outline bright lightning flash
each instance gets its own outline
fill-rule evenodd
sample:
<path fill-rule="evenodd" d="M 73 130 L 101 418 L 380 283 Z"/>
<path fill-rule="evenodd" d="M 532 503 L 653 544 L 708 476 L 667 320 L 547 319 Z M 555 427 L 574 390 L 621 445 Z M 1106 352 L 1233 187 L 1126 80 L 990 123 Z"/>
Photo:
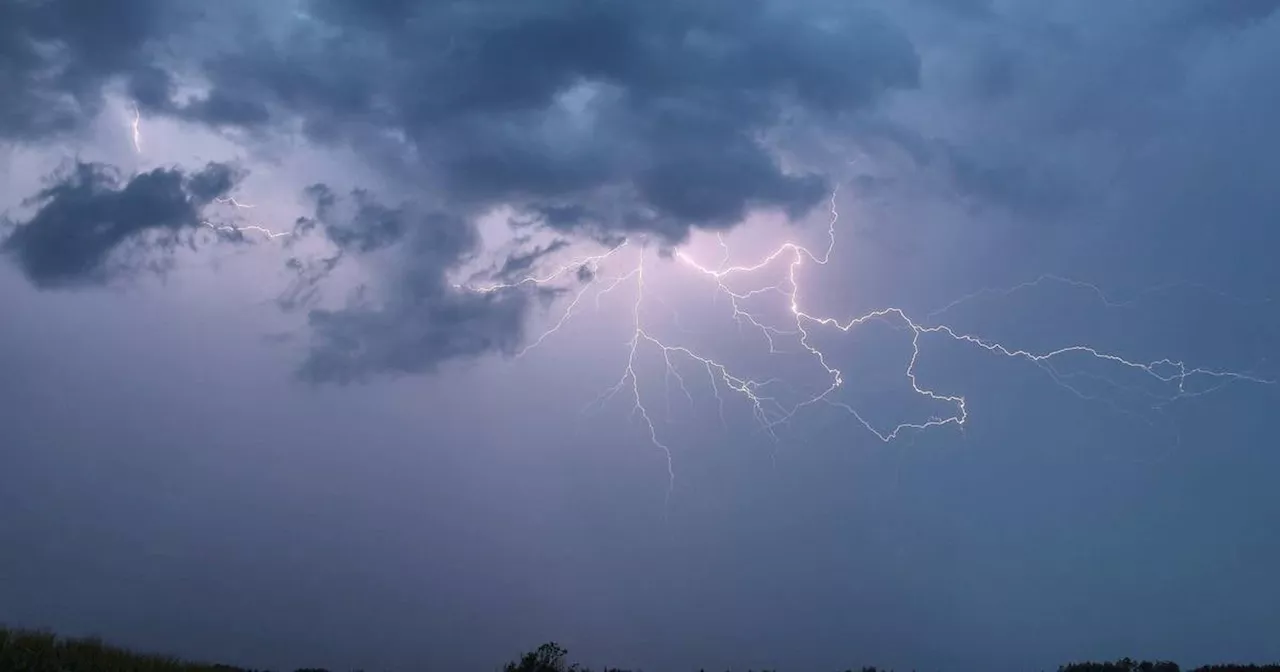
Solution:
<path fill-rule="evenodd" d="M 589 290 L 597 289 L 596 301 L 623 283 L 634 283 L 635 297 L 631 309 L 632 333 L 627 343 L 627 359 L 617 383 L 605 391 L 598 401 L 608 400 L 624 390 L 632 403 L 632 417 L 639 417 L 651 443 L 664 453 L 669 478 L 668 499 L 675 484 L 672 451 L 660 436 L 635 371 L 642 348 L 662 355 L 668 378 L 674 377 L 686 395 L 690 395 L 677 364 L 683 360 L 706 372 L 723 415 L 722 387 L 748 401 L 761 428 L 777 440 L 775 429 L 809 406 L 823 404 L 845 411 L 882 442 L 890 442 L 911 430 L 921 431 L 950 425 L 962 429 L 970 414 L 964 396 L 939 392 L 920 383 L 916 372 L 922 336 L 937 336 L 1003 356 L 1032 363 L 1046 372 L 1054 382 L 1083 399 L 1096 399 L 1073 385 L 1072 378 L 1090 374 L 1060 372 L 1055 366 L 1056 360 L 1081 356 L 1136 374 L 1171 391 L 1158 397 L 1157 409 L 1177 399 L 1202 395 L 1232 382 L 1275 383 L 1255 375 L 1191 366 L 1169 358 L 1139 362 L 1087 345 L 1077 344 L 1041 352 L 1012 347 L 938 323 L 915 320 L 899 307 L 888 307 L 845 319 L 808 313 L 802 303 L 802 284 L 797 272 L 803 264 L 827 265 L 835 248 L 838 213 L 832 192 L 826 249 L 816 252 L 795 242 L 786 242 L 752 265 L 726 266 L 730 249 L 720 237 L 725 259 L 716 268 L 703 264 L 684 251 L 676 251 L 674 258 L 715 285 L 716 296 L 727 296 L 738 324 L 758 330 L 775 353 L 776 339 L 793 338 L 824 373 L 827 382 L 815 394 L 787 404 L 766 391 L 779 380 L 756 380 L 732 371 L 728 365 L 689 347 L 659 339 L 642 318 L 646 292 L 646 265 L 643 253 L 632 269 L 622 275 L 607 277 L 599 274 L 599 265 L 629 243 L 625 242 L 599 255 L 578 259 L 547 273 L 508 283 L 464 287 L 474 292 L 492 292 L 549 284 L 576 272 L 586 280 L 557 321 L 521 351 L 521 355 L 545 341 L 570 319 Z M 912 353 L 903 373 L 916 395 L 951 408 L 951 413 L 916 422 L 903 422 L 887 429 L 878 428 L 849 403 L 836 399 L 834 394 L 845 382 L 842 371 L 830 362 L 830 356 L 813 343 L 813 330 L 823 327 L 846 332 L 872 321 L 888 322 L 911 334 Z M 1056 276 L 1043 277 L 1007 290 L 985 290 L 964 297 L 928 315 L 930 320 L 966 301 L 988 293 L 1007 294 L 1052 280 L 1091 290 L 1109 307 L 1127 305 L 1109 300 L 1095 285 Z M 785 329 L 770 325 L 758 310 L 747 308 L 750 299 L 770 292 L 785 298 L 789 315 Z M 734 290 L 732 282 L 757 275 L 774 263 L 786 263 L 786 277 L 777 285 L 746 291 Z M 1098 376 L 1093 376 L 1124 390 L 1128 388 Z M 1208 385 L 1191 386 L 1193 380 L 1205 380 Z"/>

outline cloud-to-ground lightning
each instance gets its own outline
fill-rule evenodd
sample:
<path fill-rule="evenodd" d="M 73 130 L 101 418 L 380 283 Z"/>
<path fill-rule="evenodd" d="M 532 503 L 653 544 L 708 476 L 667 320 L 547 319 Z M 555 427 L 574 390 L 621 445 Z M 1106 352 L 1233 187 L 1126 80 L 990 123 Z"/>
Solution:
<path fill-rule="evenodd" d="M 1054 362 L 1075 355 L 1135 373 L 1170 390 L 1161 396 L 1144 390 L 1156 411 L 1174 400 L 1206 394 L 1234 381 L 1274 385 L 1274 380 L 1251 374 L 1192 366 L 1171 357 L 1139 362 L 1090 345 L 1074 344 L 1043 351 L 1013 347 L 933 321 L 963 303 L 987 294 L 1006 295 L 1053 281 L 1090 291 L 1107 307 L 1128 306 L 1138 299 L 1117 302 L 1091 283 L 1050 275 L 1006 289 L 987 289 L 962 297 L 916 320 L 899 307 L 882 308 L 849 318 L 811 314 L 804 306 L 803 284 L 797 271 L 806 264 L 828 265 L 835 249 L 839 216 L 833 191 L 824 247 L 817 251 L 795 242 L 784 242 L 753 264 L 729 266 L 730 249 L 722 236 L 716 236 L 724 256 L 714 265 L 704 264 L 684 250 L 675 250 L 674 260 L 711 282 L 716 297 L 726 297 L 739 326 L 758 331 L 772 354 L 778 352 L 778 340 L 787 339 L 800 346 L 799 352 L 815 362 L 826 381 L 812 394 L 789 402 L 768 391 L 783 382 L 775 378 L 757 380 L 732 370 L 729 365 L 692 347 L 660 338 L 643 318 L 648 267 L 643 250 L 633 268 L 619 275 L 601 275 L 600 264 L 629 243 L 625 242 L 598 255 L 580 258 L 541 275 L 532 275 L 512 282 L 460 287 L 478 292 L 515 291 L 524 286 L 543 286 L 574 274 L 584 282 L 557 320 L 520 352 L 521 356 L 561 329 L 593 288 L 598 301 L 624 283 L 632 283 L 635 290 L 630 312 L 632 331 L 628 340 L 626 360 L 618 381 L 600 396 L 599 403 L 625 391 L 632 404 L 632 417 L 639 417 L 650 442 L 664 454 L 669 478 L 668 499 L 676 482 L 671 448 L 659 433 L 637 375 L 637 361 L 643 349 L 650 348 L 662 357 L 668 381 L 673 377 L 686 395 L 690 394 L 678 362 L 693 364 L 705 373 L 724 417 L 722 387 L 746 400 L 762 430 L 776 438 L 775 429 L 791 421 L 806 408 L 820 404 L 843 410 L 882 442 L 890 443 L 905 432 L 952 426 L 962 429 L 971 413 L 964 395 L 935 390 L 919 381 L 917 370 L 923 336 L 939 336 L 998 355 L 1025 361 L 1042 369 L 1053 382 L 1083 399 L 1096 399 L 1072 383 L 1075 377 L 1093 377 L 1122 390 L 1130 388 L 1095 374 L 1061 372 Z M 845 382 L 844 373 L 819 346 L 814 344 L 814 330 L 826 327 L 845 333 L 873 321 L 887 322 L 910 334 L 911 352 L 903 372 L 914 394 L 952 409 L 949 414 L 880 428 L 850 404 L 834 397 Z M 785 325 L 778 326 L 747 305 L 752 298 L 775 294 L 783 300 L 789 316 Z M 775 264 L 786 264 L 784 278 L 776 284 L 746 290 L 734 288 L 734 282 L 759 275 Z M 1193 380 L 1204 380 L 1209 384 L 1195 388 Z M 1170 288 L 1162 285 L 1138 296 Z"/>

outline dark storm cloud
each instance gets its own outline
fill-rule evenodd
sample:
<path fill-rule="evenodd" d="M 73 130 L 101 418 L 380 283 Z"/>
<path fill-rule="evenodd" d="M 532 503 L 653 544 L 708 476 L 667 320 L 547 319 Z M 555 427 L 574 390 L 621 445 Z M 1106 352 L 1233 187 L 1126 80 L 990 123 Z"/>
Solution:
<path fill-rule="evenodd" d="M 113 255 L 132 242 L 147 247 L 175 243 L 177 233 L 202 225 L 201 212 L 208 203 L 228 193 L 242 175 L 226 164 L 211 163 L 195 174 L 177 169 L 158 168 L 124 180 L 116 169 L 102 164 L 77 162 L 51 177 L 51 184 L 24 203 L 37 209 L 24 221 L 5 221 L 11 231 L 0 246 L 1 250 L 13 256 L 30 281 L 41 288 L 63 287 L 99 283 L 109 280 L 113 270 L 124 270 L 111 265 Z"/>
<path fill-rule="evenodd" d="M 519 274 L 528 272 L 538 260 L 549 256 L 569 247 L 571 243 L 564 239 L 558 239 L 546 245 L 538 246 L 531 250 L 524 252 L 512 253 L 494 274 L 498 278 L 509 282 Z"/>
<path fill-rule="evenodd" d="M 424 186 L 421 201 L 434 203 L 431 215 L 386 208 L 361 191 L 347 199 L 355 207 L 341 217 L 331 211 L 338 199 L 325 187 L 313 191 L 318 216 L 299 230 L 320 226 L 340 251 L 336 259 L 387 250 L 398 279 L 382 307 L 313 315 L 319 351 L 307 368 L 313 378 L 352 378 L 359 369 L 422 371 L 449 357 L 511 347 L 523 297 L 464 295 L 446 286 L 440 273 L 471 251 L 471 220 L 496 206 L 509 206 L 541 227 L 609 240 L 631 233 L 653 233 L 668 243 L 684 239 L 692 227 L 727 228 L 757 209 L 779 210 L 794 218 L 804 215 L 831 190 L 827 178 L 802 167 L 784 167 L 764 136 L 798 109 L 827 122 L 868 109 L 890 91 L 918 86 L 920 61 L 907 37 L 865 5 L 753 0 L 607 0 L 366 2 L 362 0 L 316 0 L 291 7 L 232 1 L 214 14 L 190 2 L 57 0 L 6 6 L 2 47 L 16 55 L 5 75 L 20 102 L 4 134 L 30 137 L 72 127 L 101 107 L 103 88 L 117 81 L 144 113 L 217 127 L 289 135 L 299 129 L 315 144 L 352 147 L 386 171 Z M 296 261 L 303 277 L 286 302 L 307 297 L 335 263 Z M 504 273 L 549 253 L 513 252 Z M 197 95 L 179 98 L 181 85 L 194 83 Z M 74 268 L 97 263 L 91 256 L 65 263 Z"/>
<path fill-rule="evenodd" d="M 352 382 L 374 376 L 433 372 L 445 361 L 469 358 L 492 352 L 513 352 L 522 340 L 526 303 L 525 297 L 508 293 L 474 294 L 460 292 L 447 286 L 441 276 L 420 271 L 414 282 L 383 304 L 345 308 L 340 310 L 316 309 L 309 316 L 312 338 L 311 348 L 301 370 L 302 377 L 313 382 Z"/>
<path fill-rule="evenodd" d="M 319 225 L 342 253 L 367 253 L 393 246 L 391 295 L 359 307 L 311 313 L 313 347 L 303 372 L 312 380 L 351 380 L 370 373 L 431 371 L 445 360 L 516 348 L 529 295 L 519 292 L 468 293 L 450 287 L 443 274 L 475 245 L 467 221 L 493 205 L 511 205 L 544 227 L 612 240 L 619 233 L 652 232 L 671 242 L 685 238 L 691 227 L 725 228 L 742 221 L 753 208 L 776 209 L 798 218 L 823 199 L 830 187 L 819 174 L 786 171 L 760 137 L 790 110 L 804 108 L 831 118 L 868 107 L 889 90 L 916 85 L 919 65 L 911 43 L 872 13 L 848 8 L 824 16 L 765 1 L 555 2 L 415 3 L 316 2 L 283 43 L 260 38 L 252 47 L 209 59 L 203 68 L 212 85 L 207 96 L 174 111 L 211 124 L 270 129 L 299 121 L 313 142 L 360 144 L 372 129 L 399 132 L 412 150 L 442 210 L 430 215 L 382 206 L 360 191 L 352 195 L 353 210 L 338 218 L 332 190 L 313 188 Z M 561 247 L 511 253 L 494 275 L 505 279 Z M 289 298 L 307 297 L 333 264 L 299 264 L 304 277 Z M 251 111 L 235 120 L 226 110 Z"/>
<path fill-rule="evenodd" d="M 167 81 L 167 75 L 150 64 L 157 41 L 181 22 L 180 3 L 157 0 L 9 0 L 0 4 L 0 87 L 4 92 L 4 103 L 0 107 L 0 139 L 23 141 L 35 140 L 77 128 L 102 110 L 104 87 L 116 78 L 136 79 L 132 89 L 140 94 L 140 104 L 163 97 L 162 82 Z"/>
<path fill-rule="evenodd" d="M 316 184 L 306 189 L 306 195 L 312 199 L 316 212 L 315 218 L 303 222 L 303 228 L 310 228 L 318 225 L 322 227 L 327 238 L 343 252 L 369 253 L 387 247 L 400 241 L 414 223 L 409 221 L 410 215 L 405 208 L 392 208 L 379 203 L 368 191 L 360 189 L 353 190 L 350 195 L 355 207 L 350 219 L 344 218 L 339 212 L 339 196 L 328 185 Z"/>
<path fill-rule="evenodd" d="M 306 190 L 315 205 L 315 217 L 303 220 L 298 230 L 320 230 L 339 250 L 338 255 L 314 262 L 290 261 L 290 268 L 298 272 L 298 280 L 282 300 L 292 306 L 302 305 L 315 296 L 316 288 L 344 259 L 369 259 L 372 266 L 389 270 L 389 290 L 381 297 L 362 296 L 342 309 L 313 308 L 308 315 L 312 343 L 299 373 L 311 382 L 352 382 L 374 375 L 432 372 L 446 361 L 515 350 L 522 337 L 527 306 L 536 292 L 514 291 L 483 293 L 456 288 L 446 275 L 478 248 L 479 238 L 471 221 L 440 211 L 424 211 L 410 202 L 393 207 L 380 202 L 367 191 L 356 189 L 343 198 L 327 185 L 315 185 Z"/>
<path fill-rule="evenodd" d="M 963 2 L 950 0 L 918 0 L 908 3 L 879 3 L 921 43 L 928 88 L 911 96 L 928 114 L 901 115 L 901 107 L 858 126 L 858 145 L 886 165 L 905 156 L 911 169 L 939 173 L 961 201 L 981 209 L 998 208 L 1041 225 L 1048 220 L 1068 221 L 1097 206 L 1098 198 L 1120 194 L 1115 172 L 1137 165 L 1138 158 L 1170 143 L 1171 129 L 1207 102 L 1202 69 L 1252 32 L 1275 29 L 1278 1 L 1220 2 L 1213 0 L 1144 0 L 1106 4 L 1072 3 Z M 882 186 L 893 188 L 911 181 L 900 179 Z"/>
<path fill-rule="evenodd" d="M 832 115 L 869 106 L 889 90 L 916 85 L 919 64 L 909 40 L 868 11 L 848 7 L 824 15 L 780 3 L 709 0 L 635 3 L 616 1 L 374 3 L 328 0 L 310 4 L 311 18 L 297 24 L 287 40 L 250 39 L 251 47 L 206 60 L 203 70 L 213 85 L 207 97 L 185 106 L 177 113 L 219 125 L 252 125 L 301 119 L 312 140 L 357 142 L 371 129 L 398 130 L 416 150 L 431 180 L 456 207 L 481 207 L 498 202 L 536 209 L 587 206 L 584 221 L 622 229 L 655 231 L 673 241 L 683 238 L 691 226 L 728 227 L 754 208 L 778 208 L 799 216 L 821 200 L 829 186 L 816 174 L 786 172 L 759 138 L 789 109 L 800 106 Z M 609 208 L 591 207 L 599 199 L 611 203 Z"/>
<path fill-rule="evenodd" d="M 1004 6 L 1005 11 L 993 13 L 968 36 L 975 41 L 960 43 L 973 69 L 972 93 L 1022 97 L 1037 112 L 1056 106 L 1056 131 L 1111 130 L 1159 132 L 1150 127 L 1168 96 L 1181 91 L 1207 48 L 1274 15 L 1280 0 L 1221 2 L 1214 0 L 1143 0 L 1106 6 L 1067 3 L 1044 15 L 1016 11 L 1017 4 Z"/>

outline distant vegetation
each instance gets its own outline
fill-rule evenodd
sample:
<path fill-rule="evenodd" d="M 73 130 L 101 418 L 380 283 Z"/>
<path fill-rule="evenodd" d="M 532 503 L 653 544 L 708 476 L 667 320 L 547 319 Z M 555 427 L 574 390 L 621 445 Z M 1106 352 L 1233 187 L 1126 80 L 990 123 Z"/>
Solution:
<path fill-rule="evenodd" d="M 269 672 L 216 664 L 196 663 L 162 655 L 140 654 L 106 644 L 96 639 L 77 639 L 61 638 L 49 633 L 6 629 L 0 626 L 0 672 Z M 547 643 L 502 666 L 500 672 L 592 672 L 586 668 L 566 662 L 567 651 L 555 643 Z M 1137 661 L 1126 658 L 1112 662 L 1077 662 L 1058 667 L 1058 672 L 1183 672 L 1176 663 L 1165 661 Z M 1192 669 L 1186 672 L 1280 672 L 1280 664 L 1260 665 L 1246 664 L 1216 664 Z M 859 672 L 893 672 L 875 667 L 861 667 Z M 320 668 L 302 668 L 294 672 L 329 672 Z M 614 668 L 606 668 L 601 672 L 625 672 Z"/>
<path fill-rule="evenodd" d="M 14 630 L 0 628 L 0 672 L 248 672 L 227 666 L 192 663 L 168 656 L 135 653 L 121 648 L 108 645 L 96 639 L 76 639 L 60 638 L 50 633 Z"/>

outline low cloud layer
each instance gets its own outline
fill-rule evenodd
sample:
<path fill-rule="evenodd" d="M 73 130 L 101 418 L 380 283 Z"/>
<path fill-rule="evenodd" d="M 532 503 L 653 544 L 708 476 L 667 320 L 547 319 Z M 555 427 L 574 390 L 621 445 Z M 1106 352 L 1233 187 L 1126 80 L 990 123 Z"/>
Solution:
<path fill-rule="evenodd" d="M 1276 2 L 1149 1 L 1116 5 L 1029 5 L 991 0 L 888 2 L 732 0 L 572 0 L 302 1 L 287 4 L 229 0 L 216 12 L 193 0 L 121 0 L 107 8 L 89 0 L 6 3 L 0 10 L 0 78 L 9 99 L 0 115 L 0 139 L 28 144 L 70 139 L 102 110 L 108 91 L 123 92 L 149 120 L 162 117 L 267 143 L 303 138 L 314 146 L 352 150 L 413 203 L 384 206 L 386 196 L 343 184 L 308 191 L 316 212 L 299 231 L 318 230 L 339 250 L 334 258 L 290 262 L 301 277 L 288 302 L 302 306 L 339 262 L 374 255 L 386 286 L 360 306 L 313 313 L 315 346 L 305 369 L 313 379 L 354 379 L 368 373 L 423 372 L 451 358 L 512 349 L 529 296 L 458 292 L 443 277 L 476 252 L 475 220 L 502 207 L 558 242 L 584 235 L 600 240 L 647 234 L 667 244 L 684 240 L 694 228 L 725 230 L 760 208 L 800 218 L 824 200 L 836 178 L 817 169 L 834 161 L 817 137 L 836 137 L 834 144 L 905 156 L 910 169 L 881 171 L 873 184 L 888 191 L 909 184 L 912 170 L 937 171 L 969 205 L 993 204 L 1027 221 L 1071 218 L 1132 196 L 1112 217 L 1156 221 L 1140 194 L 1164 193 L 1174 165 L 1192 155 L 1221 166 L 1272 155 L 1267 138 L 1230 149 L 1203 139 L 1223 127 L 1245 128 L 1265 116 L 1240 99 L 1226 112 L 1196 102 L 1218 94 L 1204 68 L 1219 67 L 1243 95 L 1261 75 L 1222 54 L 1268 51 L 1257 33 L 1275 25 Z M 181 170 L 152 171 L 124 184 L 111 169 L 81 166 L 35 197 L 38 213 L 15 226 L 5 247 L 40 287 L 98 282 L 108 277 L 107 260 L 145 232 L 180 230 L 198 219 L 199 198 Z M 559 242 L 496 259 L 498 277 L 507 277 L 564 244 Z M 1231 203 L 1270 203 L 1262 191 L 1249 191 Z"/>

